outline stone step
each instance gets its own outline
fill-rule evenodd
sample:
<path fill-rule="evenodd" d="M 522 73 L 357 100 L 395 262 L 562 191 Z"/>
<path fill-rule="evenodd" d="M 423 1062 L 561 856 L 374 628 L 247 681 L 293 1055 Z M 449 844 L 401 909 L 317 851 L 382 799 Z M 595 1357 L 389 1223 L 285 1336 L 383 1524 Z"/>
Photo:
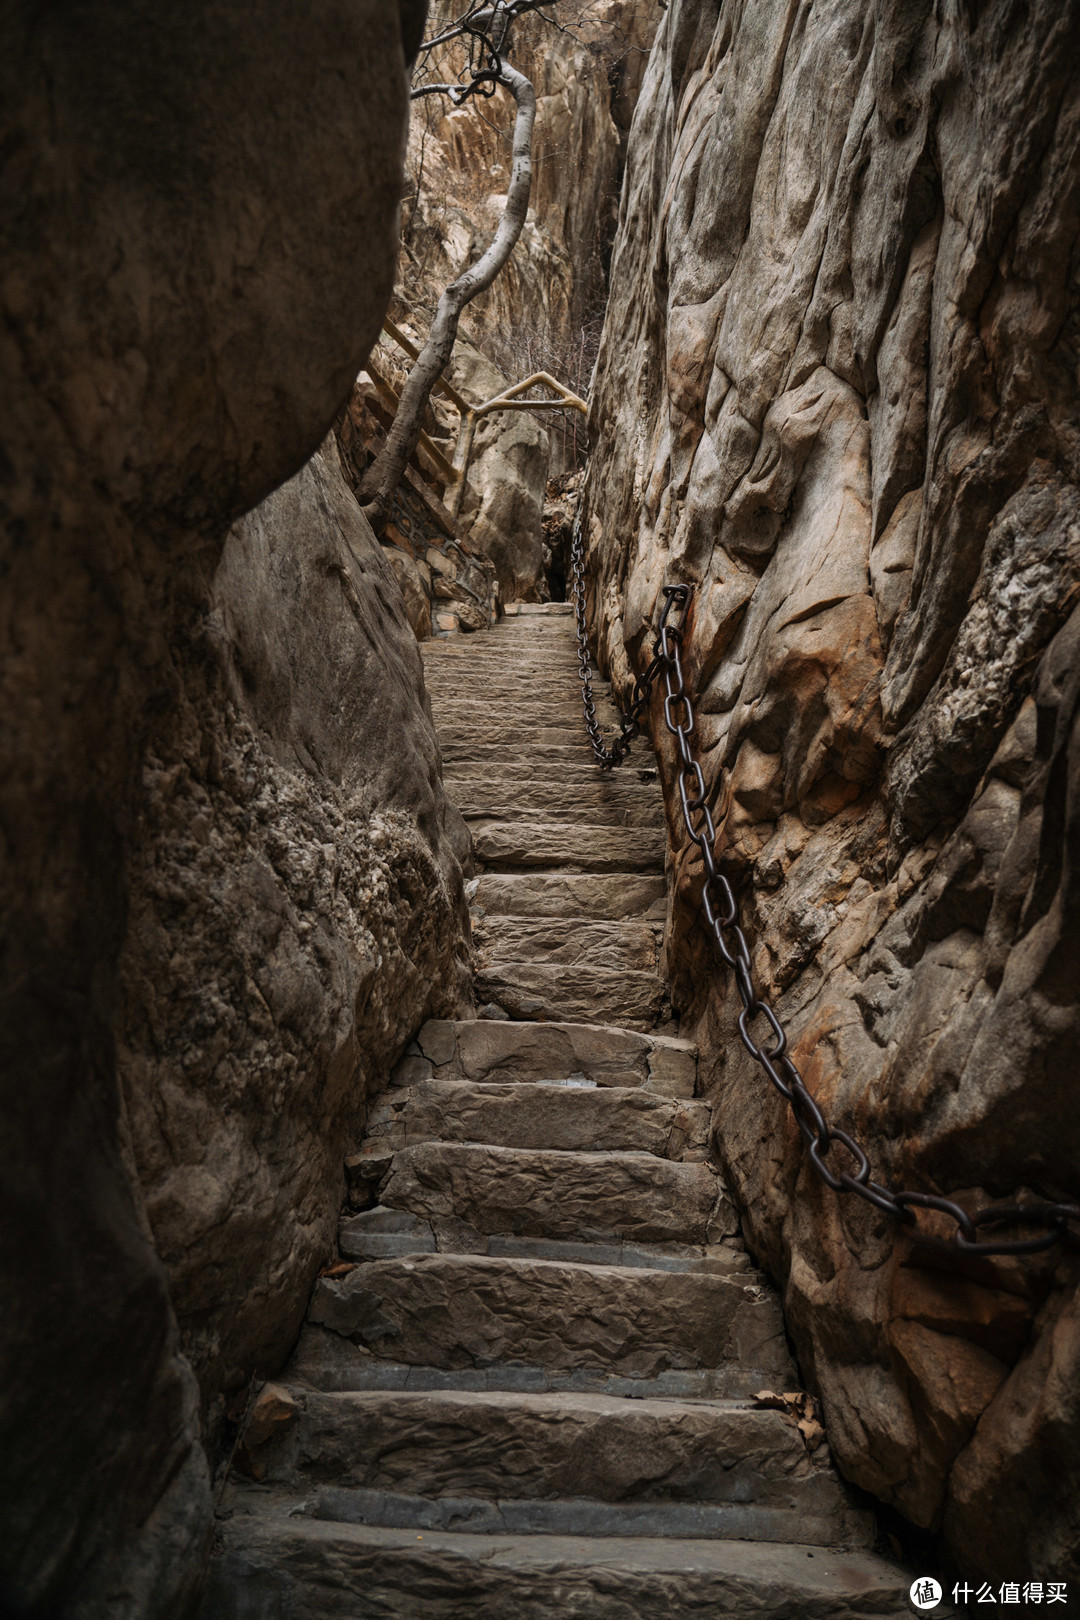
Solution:
<path fill-rule="evenodd" d="M 496 1500 L 466 1495 L 433 1498 L 370 1488 L 322 1486 L 307 1506 L 305 1515 L 314 1519 L 426 1531 L 437 1530 L 489 1534 L 640 1537 L 719 1538 L 860 1548 L 872 1546 L 872 1540 L 851 1517 L 844 1522 L 851 1526 L 843 1540 L 834 1535 L 835 1519 L 808 1506 L 792 1509 L 754 1502 L 701 1503 L 680 1501 L 613 1503 L 578 1497 L 552 1500 L 506 1497 Z"/>
<path fill-rule="evenodd" d="M 469 646 L 441 641 L 425 643 L 421 649 L 425 668 L 455 668 L 470 670 L 493 663 L 511 666 L 517 663 L 531 670 L 558 670 L 566 673 L 569 679 L 576 680 L 578 669 L 576 640 L 551 634 L 535 640 L 529 636 L 493 637 Z M 602 687 L 605 683 L 603 677 L 597 675 L 593 674 Z"/>
<path fill-rule="evenodd" d="M 464 640 L 433 640 L 423 643 L 423 657 L 460 657 L 469 661 L 489 651 L 504 653 L 508 647 L 517 645 L 535 654 L 546 648 L 565 653 L 576 653 L 577 643 L 573 626 L 559 623 L 536 623 L 521 625 L 505 621 L 497 627 L 471 634 Z"/>
<path fill-rule="evenodd" d="M 522 1107 L 520 1088 L 515 1084 L 427 1081 L 412 1087 L 401 1115 L 405 1147 L 436 1140 L 523 1149 L 553 1149 L 567 1151 L 642 1151 L 673 1160 L 706 1150 L 711 1112 L 705 1101 L 685 1102 L 651 1095 L 638 1089 L 582 1085 L 574 1088 L 538 1083 L 530 1088 L 527 1108 Z"/>
<path fill-rule="evenodd" d="M 725 1361 L 715 1368 L 688 1367 L 662 1370 L 652 1377 L 630 1377 L 593 1367 L 555 1368 L 516 1363 L 450 1368 L 411 1365 L 377 1359 L 334 1331 L 306 1323 L 286 1375 L 287 1380 L 327 1391 L 377 1389 L 511 1391 L 522 1393 L 586 1393 L 630 1399 L 718 1400 L 750 1398 L 766 1387 L 794 1388 L 794 1367 L 787 1368 L 789 1376 L 777 1378 L 775 1355 L 767 1372 L 748 1362 Z"/>
<path fill-rule="evenodd" d="M 527 757 L 497 761 L 460 761 L 447 768 L 445 784 L 460 794 L 463 790 L 494 792 L 516 799 L 524 796 L 523 789 L 531 789 L 539 803 L 545 794 L 555 798 L 572 797 L 575 805 L 595 802 L 610 805 L 646 803 L 663 805 L 663 796 L 656 767 L 644 765 L 603 772 L 590 757 L 576 766 L 547 774 L 538 772 Z"/>
<path fill-rule="evenodd" d="M 213 1563 L 201 1620 L 360 1620 L 531 1620 L 780 1620 L 907 1620 L 910 1574 L 874 1554 L 741 1540 L 468 1534 L 360 1525 L 304 1517 L 296 1500 L 251 1492 L 234 1496 L 233 1518 L 220 1527 L 224 1554 Z"/>
<path fill-rule="evenodd" d="M 510 689 L 516 702 L 530 701 L 540 695 L 549 696 L 560 702 L 574 704 L 579 715 L 582 711 L 582 695 L 576 658 L 572 654 L 553 660 L 549 654 L 531 660 L 515 647 L 501 657 L 490 656 L 466 661 L 445 659 L 433 662 L 425 659 L 424 678 L 429 691 L 441 691 L 452 697 L 461 697 L 480 702 L 489 700 L 489 694 L 484 690 L 489 673 L 504 674 L 513 681 Z M 597 678 L 593 684 L 593 696 L 596 703 L 613 701 L 608 683 Z"/>
<path fill-rule="evenodd" d="M 451 685 L 428 684 L 435 722 L 440 727 L 470 728 L 500 737 L 514 730 L 531 733 L 538 727 L 557 727 L 587 738 L 581 705 L 558 700 L 553 687 L 549 692 L 535 691 L 527 701 L 509 702 L 498 677 L 494 675 L 485 684 L 485 695 L 479 699 L 473 694 L 452 691 Z M 602 729 L 618 730 L 620 722 L 616 712 L 607 702 L 597 701 L 597 716 Z M 512 679 L 519 682 L 521 674 L 519 670 Z"/>
<path fill-rule="evenodd" d="M 573 1022 L 525 1022 L 478 1019 L 457 1021 L 431 1020 L 423 1026 L 408 1051 L 430 1065 L 430 1073 L 412 1073 L 409 1083 L 422 1079 L 544 1083 L 576 1076 L 601 1085 L 641 1087 L 667 1097 L 688 1098 L 693 1095 L 696 1072 L 696 1052 L 692 1043 L 677 1038 L 628 1031 L 617 1027 Z"/>
<path fill-rule="evenodd" d="M 554 728 L 571 740 L 590 744 L 579 706 L 556 705 L 554 701 L 545 701 L 540 693 L 527 704 L 510 706 L 504 702 L 498 677 L 492 676 L 489 689 L 496 695 L 482 703 L 472 703 L 434 688 L 429 693 L 436 727 L 441 731 L 467 732 L 481 743 L 519 735 L 532 738 L 543 728 Z M 598 704 L 597 713 L 601 732 L 613 736 L 621 731 L 617 713 L 606 704 Z"/>
<path fill-rule="evenodd" d="M 477 1232 L 598 1242 L 617 1236 L 637 1242 L 710 1243 L 737 1229 L 731 1206 L 716 1172 L 706 1163 L 670 1161 L 646 1152 L 606 1153 L 517 1148 L 440 1141 L 423 1143 L 395 1152 L 389 1175 L 380 1188 L 381 1204 L 434 1220 L 461 1220 Z"/>
<path fill-rule="evenodd" d="M 562 767 L 559 772 L 546 777 L 538 777 L 534 764 L 527 756 L 513 757 L 508 754 L 497 760 L 460 760 L 447 769 L 445 779 L 448 784 L 477 780 L 494 783 L 529 783 L 559 789 L 565 784 L 585 792 L 593 788 L 605 794 L 623 792 L 644 796 L 650 794 L 662 800 L 658 770 L 646 751 L 636 761 L 608 771 L 602 770 L 591 757 L 582 762 Z"/>
<path fill-rule="evenodd" d="M 577 822 L 599 826 L 649 826 L 661 828 L 665 825 L 664 802 L 657 785 L 632 781 L 617 785 L 597 771 L 591 780 L 570 782 L 560 773 L 557 779 L 523 775 L 515 779 L 494 778 L 482 772 L 475 777 L 447 777 L 444 784 L 449 798 L 467 818 L 509 821 L 526 814 L 530 819 L 551 822 Z"/>
<path fill-rule="evenodd" d="M 544 793 L 523 788 L 520 800 L 502 784 L 495 791 L 477 784 L 473 793 L 468 791 L 472 784 L 445 783 L 447 796 L 470 826 L 477 821 L 522 821 L 532 823 L 569 822 L 608 828 L 636 828 L 663 829 L 666 824 L 662 801 L 632 803 L 622 806 L 597 798 L 589 800 L 570 789 Z"/>
<path fill-rule="evenodd" d="M 279 1385 L 283 1420 L 248 1455 L 259 1478 L 281 1486 L 333 1485 L 418 1498 L 474 1498 L 494 1504 L 505 1498 L 519 1503 L 576 1499 L 588 1504 L 708 1503 L 757 1510 L 718 1534 L 740 1530 L 754 1538 L 839 1546 L 866 1545 L 874 1538 L 873 1519 L 854 1511 L 838 1478 L 824 1461 L 814 1464 L 797 1429 L 781 1412 L 736 1402 L 683 1402 L 577 1394 L 445 1391 L 325 1392 Z M 549 1532 L 557 1526 L 527 1519 L 517 1527 L 532 1533 Z M 350 1517 L 347 1498 L 338 1498 L 337 1512 L 323 1510 L 322 1517 Z"/>
<path fill-rule="evenodd" d="M 348 1338 L 379 1360 L 455 1370 L 507 1362 L 556 1369 L 590 1368 L 610 1377 L 652 1378 L 669 1369 L 754 1368 L 769 1389 L 796 1388 L 777 1296 L 754 1282 L 738 1276 L 439 1253 L 372 1261 L 339 1278 L 320 1277 L 313 1292 L 308 1321 Z"/>
<path fill-rule="evenodd" d="M 439 733 L 440 750 L 443 762 L 456 768 L 459 762 L 479 763 L 504 761 L 512 755 L 531 761 L 534 770 L 555 777 L 566 766 L 589 766 L 594 758 L 583 730 L 581 736 L 572 742 L 546 742 L 531 735 L 526 739 L 513 733 L 494 742 L 489 735 L 482 740 L 471 737 L 448 738 Z"/>
<path fill-rule="evenodd" d="M 663 938 L 663 920 L 626 920 L 595 922 L 485 916 L 474 920 L 473 940 L 480 953 L 481 963 L 512 961 L 633 972 L 657 973 Z"/>
<path fill-rule="evenodd" d="M 530 823 L 475 821 L 469 826 L 476 856 L 491 868 L 556 868 L 599 873 L 663 873 L 668 840 L 664 829 L 591 826 L 578 823 Z"/>
<path fill-rule="evenodd" d="M 576 661 L 572 656 L 561 662 L 546 656 L 531 660 L 519 651 L 512 651 L 502 658 L 491 657 L 460 663 L 445 662 L 435 667 L 425 666 L 425 684 L 434 702 L 452 704 L 461 701 L 485 707 L 489 712 L 500 713 L 503 701 L 528 706 L 538 699 L 558 703 L 583 725 L 583 702 Z M 593 697 L 599 711 L 606 706 L 610 709 L 615 700 L 604 685 L 594 687 Z"/>
<path fill-rule="evenodd" d="M 746 1275 L 751 1268 L 747 1254 L 730 1240 L 705 1245 L 669 1244 L 644 1244 L 616 1237 L 600 1243 L 501 1234 L 487 1235 L 457 1219 L 426 1219 L 411 1212 L 380 1206 L 344 1217 L 339 1226 L 339 1248 L 344 1259 L 358 1262 L 428 1253 L 485 1255 L 498 1258 L 519 1258 L 683 1272 L 705 1272 L 723 1276 Z"/>
<path fill-rule="evenodd" d="M 658 1023 L 666 995 L 666 986 L 653 969 L 647 972 L 498 961 L 479 966 L 473 978 L 477 996 L 482 1003 L 494 1003 L 514 1019 L 569 1020 L 597 1017 L 636 1030 L 650 1030 Z"/>
<path fill-rule="evenodd" d="M 501 714 L 495 714 L 486 722 L 470 720 L 460 722 L 452 715 L 437 715 L 437 740 L 442 750 L 495 744 L 504 748 L 511 747 L 520 752 L 524 749 L 531 751 L 538 745 L 555 746 L 588 751 L 589 743 L 585 729 L 570 723 L 537 723 L 504 721 Z"/>
<path fill-rule="evenodd" d="M 475 725 L 482 728 L 496 722 L 500 730 L 513 726 L 530 727 L 538 725 L 559 726 L 574 729 L 584 726 L 581 702 L 556 695 L 553 688 L 549 695 L 534 691 L 526 698 L 504 694 L 480 696 L 473 692 L 456 690 L 449 683 L 444 690 L 431 689 L 436 718 L 440 724 Z"/>
<path fill-rule="evenodd" d="M 666 910 L 666 883 L 661 874 L 520 873 L 481 873 L 471 903 L 482 908 L 489 916 L 515 916 L 536 920 L 541 918 L 611 920 L 639 919 L 650 913 L 662 921 Z"/>

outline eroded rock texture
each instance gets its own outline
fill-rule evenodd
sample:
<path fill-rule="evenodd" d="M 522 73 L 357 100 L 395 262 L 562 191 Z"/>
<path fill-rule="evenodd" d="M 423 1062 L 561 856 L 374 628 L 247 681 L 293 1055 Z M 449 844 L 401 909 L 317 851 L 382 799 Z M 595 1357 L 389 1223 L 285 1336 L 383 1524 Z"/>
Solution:
<path fill-rule="evenodd" d="M 309 7 L 292 3 L 167 8 L 111 1 L 92 7 L 6 7 L 0 27 L 3 171 L 3 607 L 0 625 L 2 899 L 3 1251 L 0 1591 L 4 1605 L 68 1617 L 180 1615 L 194 1594 L 211 1520 L 197 1399 L 121 1121 L 116 1062 L 117 963 L 127 924 L 130 853 L 138 838 L 144 754 L 160 738 L 164 773 L 183 760 L 172 786 L 152 775 L 149 813 L 175 841 L 189 805 L 185 863 L 213 862 L 222 824 L 211 813 L 248 774 L 257 797 L 300 777 L 290 734 L 253 744 L 254 702 L 210 729 L 208 704 L 228 657 L 185 639 L 201 620 L 228 523 L 303 465 L 322 440 L 374 338 L 391 282 L 406 113 L 405 56 L 415 47 L 423 6 L 332 0 L 313 27 Z M 339 793 L 330 775 L 293 813 L 320 834 Z M 211 987 L 231 956 L 209 932 L 206 960 L 180 959 L 179 971 Z M 284 879 L 275 897 L 268 865 L 261 904 L 289 921 Z M 303 1246 L 294 1281 L 301 1308 L 311 1261 Z M 183 882 L 161 906 L 187 905 Z M 226 1025 L 247 992 L 219 1009 Z"/>
<path fill-rule="evenodd" d="M 295 1338 L 311 1280 L 332 1245 L 343 1191 L 343 1151 L 363 1123 L 367 1091 L 386 1079 L 404 1044 L 432 1008 L 453 1011 L 465 973 L 462 874 L 452 844 L 468 835 L 444 799 L 417 648 L 394 577 L 339 470 L 332 439 L 322 453 L 231 530 L 212 588 L 209 612 L 195 616 L 173 644 L 180 689 L 173 713 L 152 739 L 144 771 L 145 800 L 131 866 L 132 901 L 121 966 L 120 1061 L 133 1154 L 188 1355 L 207 1401 L 280 1364 Z"/>
<path fill-rule="evenodd" d="M 1075 861 L 1080 550 L 1076 294 L 1080 12 L 1074 4 L 954 6 L 765 0 L 755 7 L 673 0 L 656 44 L 632 131 L 610 305 L 596 388 L 588 504 L 592 613 L 602 655 L 624 687 L 648 658 L 646 630 L 665 579 L 695 583 L 686 665 L 699 710 L 697 738 L 726 869 L 739 888 L 760 986 L 776 1000 L 809 1083 L 833 1118 L 868 1143 L 876 1177 L 976 1201 L 1022 1193 L 1075 1198 L 1080 1125 L 1073 1074 L 1080 1025 Z M 713 1092 L 720 1150 L 755 1250 L 780 1280 L 805 1374 L 824 1397 L 831 1444 L 845 1472 L 923 1527 L 944 1528 L 962 1565 L 997 1573 L 1077 1574 L 1078 1351 L 1074 1263 L 1059 1256 L 961 1264 L 915 1248 L 869 1208 L 841 1202 L 813 1176 L 792 1119 L 738 1044 L 735 988 L 717 972 L 693 911 L 702 868 L 682 847 L 669 942 L 675 984 Z M 673 751 L 661 743 L 674 804 Z"/>

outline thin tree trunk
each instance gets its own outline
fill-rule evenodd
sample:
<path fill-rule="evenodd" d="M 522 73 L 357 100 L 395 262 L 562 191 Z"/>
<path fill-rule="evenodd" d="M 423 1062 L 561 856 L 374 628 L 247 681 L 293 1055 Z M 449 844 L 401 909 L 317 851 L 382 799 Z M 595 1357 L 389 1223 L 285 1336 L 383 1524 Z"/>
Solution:
<path fill-rule="evenodd" d="M 527 216 L 532 174 L 531 147 L 537 101 L 531 81 L 504 61 L 500 80 L 513 94 L 517 107 L 513 144 L 512 170 L 505 207 L 493 240 L 479 260 L 460 275 L 442 294 L 427 340 L 403 388 L 396 416 L 383 448 L 365 474 L 360 491 L 364 514 L 378 533 L 387 521 L 395 492 L 418 441 L 424 411 L 433 388 L 451 358 L 461 313 L 470 301 L 489 286 L 506 263 L 519 238 Z"/>

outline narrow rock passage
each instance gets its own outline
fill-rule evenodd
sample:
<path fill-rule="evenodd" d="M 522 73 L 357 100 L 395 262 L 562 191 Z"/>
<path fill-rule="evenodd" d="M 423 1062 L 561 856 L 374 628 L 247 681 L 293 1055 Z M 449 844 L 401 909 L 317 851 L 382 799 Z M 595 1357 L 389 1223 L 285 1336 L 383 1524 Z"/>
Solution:
<path fill-rule="evenodd" d="M 373 1117 L 356 1176 L 379 1200 L 342 1221 L 341 1253 L 356 1269 L 319 1280 L 295 1359 L 284 1382 L 263 1393 L 247 1438 L 246 1460 L 256 1479 L 233 1486 L 207 1614 L 220 1620 L 361 1620 L 666 1620 L 721 1615 L 850 1619 L 908 1614 L 904 1574 L 871 1552 L 875 1523 L 853 1503 L 821 1447 L 812 1455 L 785 1416 L 748 1400 L 758 1390 L 796 1387 L 777 1299 L 737 1239 L 738 1222 L 707 1154 L 708 1105 L 694 1099 L 695 1051 L 671 1033 L 659 970 L 666 842 L 659 788 L 647 756 L 612 779 L 595 770 L 578 716 L 572 618 L 560 604 L 510 615 L 494 630 L 425 647 L 425 664 L 444 751 L 448 790 L 470 822 L 480 872 L 473 885 L 483 1019 L 427 1023 L 394 1076 L 398 1082 Z"/>

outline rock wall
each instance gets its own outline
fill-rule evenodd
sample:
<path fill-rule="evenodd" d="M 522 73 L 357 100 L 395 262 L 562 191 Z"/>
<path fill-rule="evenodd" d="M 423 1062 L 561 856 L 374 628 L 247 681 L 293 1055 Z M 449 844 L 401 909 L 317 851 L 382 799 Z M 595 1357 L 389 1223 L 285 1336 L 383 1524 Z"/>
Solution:
<path fill-rule="evenodd" d="M 570 362 L 581 322 L 599 314 L 604 297 L 604 261 L 610 246 L 617 206 L 620 150 L 660 11 L 652 0 L 560 0 L 560 28 L 528 15 L 515 25 L 513 61 L 534 83 L 537 101 L 529 214 L 519 246 L 505 271 L 464 313 L 461 329 L 513 380 L 536 368 L 560 369 Z M 410 309 L 433 308 L 439 292 L 490 239 L 504 204 L 515 108 L 511 97 L 500 91 L 478 111 L 474 103 L 455 110 L 439 99 L 420 102 L 411 133 L 407 170 L 412 194 L 406 202 L 404 244 L 398 292 Z"/>
<path fill-rule="evenodd" d="M 422 440 L 395 495 L 393 510 L 380 535 L 387 558 L 402 586 L 412 626 L 419 640 L 438 632 L 482 629 L 494 622 L 499 602 L 547 600 L 542 518 L 549 463 L 549 436 L 536 414 L 520 411 L 492 413 L 477 420 L 465 488 L 455 518 L 447 508 L 458 492 L 448 464 L 461 458 L 462 408 L 436 389 L 425 412 L 425 433 L 444 464 L 440 467 Z M 345 477 L 358 497 L 365 472 L 393 419 L 397 395 L 407 379 L 409 363 L 390 335 L 383 336 L 356 382 L 350 402 L 336 429 Z M 505 391 L 510 382 L 473 344 L 459 337 L 443 378 L 464 403 L 479 406 Z M 402 314 L 405 338 L 418 348 L 424 335 Z"/>
<path fill-rule="evenodd" d="M 594 394 L 588 520 L 591 615 L 602 658 L 624 689 L 649 656 L 649 626 L 663 581 L 693 582 L 686 665 L 723 866 L 739 892 L 759 986 L 775 1001 L 809 1085 L 834 1121 L 866 1142 L 876 1178 L 974 1203 L 1023 1195 L 1076 1200 L 1080 1118 L 1072 1076 L 1080 1024 L 1075 863 L 1080 545 L 1076 374 L 1080 8 L 1073 4 L 962 4 L 672 0 L 656 43 L 632 130 L 609 307 Z M 714 963 L 693 907 L 702 869 L 676 831 L 677 882 L 667 947 L 684 1029 L 700 1039 L 721 1153 L 752 1247 L 779 1280 L 805 1379 L 823 1399 L 831 1443 L 843 1471 L 920 1527 L 943 1532 L 963 1570 L 1078 1577 L 1080 1319 L 1074 1254 L 963 1262 L 911 1242 L 873 1208 L 834 1196 L 813 1174 L 791 1116 L 739 1045 L 736 991 Z M 671 803 L 679 804 L 667 734 L 660 743 Z"/>
<path fill-rule="evenodd" d="M 660 10 L 653 0 L 560 0 L 558 29 L 547 19 L 527 15 L 515 25 L 513 61 L 533 80 L 537 97 L 529 214 L 514 255 L 489 290 L 466 307 L 449 379 L 475 405 L 538 370 L 546 370 L 584 396 L 595 358 L 625 137 Z M 545 601 L 549 593 L 541 514 L 550 470 L 576 467 L 585 436 L 577 412 L 499 413 L 481 421 L 461 513 L 459 546 L 435 542 L 436 558 L 426 558 L 433 537 L 418 512 L 422 543 L 396 519 L 383 532 L 419 637 L 440 629 L 477 628 L 489 621 L 496 604 L 476 572 L 475 558 L 487 559 L 494 568 L 499 601 Z M 418 100 L 410 133 L 402 246 L 392 315 L 413 342 L 421 345 L 443 289 L 485 250 L 504 209 L 515 108 L 512 98 L 502 93 L 455 109 L 442 97 Z M 387 338 L 372 357 L 379 377 L 361 375 L 338 433 L 347 477 L 356 485 L 393 414 L 385 384 L 400 389 L 409 368 L 400 350 Z M 459 414 L 435 392 L 423 425 L 446 461 L 453 458 L 459 430 Z M 447 476 L 420 447 L 413 466 L 443 496 Z M 440 60 L 439 73 L 452 74 L 459 64 L 450 52 Z M 431 27 L 457 13 L 437 2 Z"/>
<path fill-rule="evenodd" d="M 445 800 L 419 654 L 394 575 L 341 475 L 332 437 L 310 463 L 230 531 L 205 609 L 173 633 L 177 696 L 145 755 L 143 804 L 129 864 L 130 910 L 120 965 L 119 1056 L 128 1140 L 188 1359 L 199 1379 L 212 1438 L 225 1400 L 283 1363 L 295 1339 L 313 1277 L 334 1249 L 347 1152 L 363 1127 L 368 1090 L 384 1082 L 407 1041 L 435 1008 L 451 1013 L 468 999 L 467 924 L 459 859 L 468 844 L 463 822 Z"/>
<path fill-rule="evenodd" d="M 3 829 L 0 1056 L 3 1318 L 0 1324 L 0 1594 L 8 1612 L 117 1619 L 183 1615 L 194 1599 L 210 1528 L 209 1477 L 199 1438 L 198 1395 L 133 1167 L 136 1150 L 153 1193 L 164 1183 L 151 1128 L 134 1105 L 125 1123 L 117 1074 L 119 970 L 141 824 L 171 840 L 135 901 L 133 928 L 162 959 L 164 916 L 193 923 L 178 954 L 177 977 L 209 985 L 264 950 L 270 976 L 257 993 L 287 992 L 288 969 L 274 977 L 272 914 L 280 902 L 284 940 L 304 879 L 270 875 L 273 828 L 240 827 L 243 761 L 258 795 L 295 783 L 294 822 L 306 823 L 313 898 L 330 897 L 311 842 L 359 784 L 328 774 L 303 800 L 295 744 L 318 736 L 317 725 L 254 738 L 270 700 L 230 696 L 228 636 L 208 613 L 209 589 L 231 521 L 304 464 L 322 441 L 376 335 L 391 283 L 407 107 L 405 65 L 423 25 L 422 3 L 331 0 L 313 29 L 309 7 L 293 3 L 168 7 L 109 0 L 92 8 L 8 6 L 0 22 L 3 140 L 2 502 L 4 591 L 0 632 L 0 825 Z M 344 965 L 346 922 L 337 959 L 297 976 L 296 1004 L 275 1011 L 313 1051 L 311 1090 L 326 1105 L 343 1075 L 317 1076 L 346 1020 L 319 996 L 337 971 L 342 1007 L 353 989 Z M 267 934 L 228 945 L 187 911 L 192 869 L 240 883 L 228 857 L 246 846 Z M 289 1264 L 300 1309 L 315 1238 L 229 1261 L 278 1289 L 216 1354 L 224 1362 L 281 1338 Z M 143 962 L 127 983 L 129 1081 L 139 1021 L 166 1049 L 143 1055 L 164 1095 L 175 1035 L 207 1048 L 220 1034 L 152 1005 L 166 991 Z M 361 848 L 347 862 L 404 883 L 422 851 L 391 813 L 383 852 Z M 252 1125 L 226 1118 L 227 1076 L 217 1120 L 181 1093 L 193 1134 L 244 1144 Z M 238 986 L 201 1012 L 228 1025 L 221 1058 L 234 1054 L 255 992 Z M 219 607 L 242 617 L 235 559 L 219 581 Z M 370 1029 L 376 1068 L 392 1036 L 375 1011 Z M 215 1192 L 207 1182 L 194 1229 L 202 1242 Z M 335 556 L 344 596 L 353 577 L 337 538 Z M 186 1165 L 191 1142 L 180 1133 L 167 1151 Z M 208 724 L 213 692 L 227 700 L 216 730 Z M 196 1303 L 211 1322 L 221 1295 Z M 150 1211 L 165 1230 L 168 1197 Z M 297 1229 L 318 1223 L 298 1204 Z M 176 892 L 151 893 L 155 874 Z"/>

